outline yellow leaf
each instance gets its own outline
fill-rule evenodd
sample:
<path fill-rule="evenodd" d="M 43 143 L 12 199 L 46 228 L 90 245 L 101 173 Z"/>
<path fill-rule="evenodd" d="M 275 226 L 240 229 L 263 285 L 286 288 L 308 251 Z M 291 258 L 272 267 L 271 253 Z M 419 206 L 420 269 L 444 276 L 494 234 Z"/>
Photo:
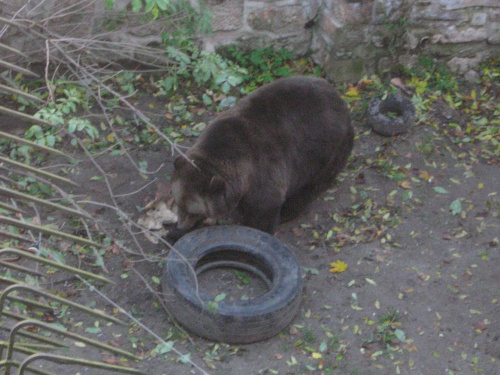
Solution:
<path fill-rule="evenodd" d="M 315 352 L 312 353 L 312 358 L 317 359 L 318 359 L 322 358 L 322 354 Z"/>
<path fill-rule="evenodd" d="M 424 170 L 421 170 L 419 176 L 420 179 L 425 179 L 423 180 L 428 181 L 430 178 L 430 176 L 428 172 Z"/>
<path fill-rule="evenodd" d="M 345 94 L 346 96 L 353 97 L 359 96 L 359 92 L 358 91 L 355 87 L 352 86 L 348 88 Z"/>
<path fill-rule="evenodd" d="M 106 137 L 106 139 L 110 142 L 114 142 L 115 140 L 115 133 L 113 132 L 109 134 Z"/>
<path fill-rule="evenodd" d="M 369 79 L 364 79 L 360 81 L 359 84 L 369 86 L 369 85 L 373 85 L 373 80 Z"/>
<path fill-rule="evenodd" d="M 479 183 L 478 185 L 478 189 L 480 190 L 483 189 L 484 185 L 483 183 Z"/>
<path fill-rule="evenodd" d="M 340 261 L 337 261 L 330 263 L 330 268 L 331 266 L 330 272 L 335 273 L 340 273 L 344 272 L 347 268 L 347 264 L 345 262 L 338 260 Z"/>
<path fill-rule="evenodd" d="M 406 189 L 410 189 L 411 187 L 411 185 L 409 181 L 401 181 L 397 183 L 399 184 L 398 185 L 403 188 Z"/>

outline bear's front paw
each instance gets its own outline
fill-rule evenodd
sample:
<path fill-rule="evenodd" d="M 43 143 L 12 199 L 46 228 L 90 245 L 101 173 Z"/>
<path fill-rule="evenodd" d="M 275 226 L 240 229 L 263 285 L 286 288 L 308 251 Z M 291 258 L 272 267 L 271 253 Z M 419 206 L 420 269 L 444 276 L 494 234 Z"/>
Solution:
<path fill-rule="evenodd" d="M 189 232 L 189 230 L 177 228 L 178 227 L 171 229 L 164 237 L 164 238 L 168 243 L 172 245 L 176 242 L 182 237 Z"/>

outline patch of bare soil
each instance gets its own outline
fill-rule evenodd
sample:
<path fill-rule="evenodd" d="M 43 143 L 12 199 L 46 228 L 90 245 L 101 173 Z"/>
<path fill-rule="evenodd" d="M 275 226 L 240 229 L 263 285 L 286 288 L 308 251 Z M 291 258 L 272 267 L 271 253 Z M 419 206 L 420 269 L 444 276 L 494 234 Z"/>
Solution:
<path fill-rule="evenodd" d="M 174 342 L 175 351 L 157 347 L 159 341 L 136 322 L 129 328 L 104 323 L 79 315 L 73 316 L 74 330 L 82 332 L 87 327 L 101 327 L 92 337 L 144 356 L 145 360 L 132 364 L 150 375 L 199 374 L 426 374 L 497 374 L 500 370 L 500 273 L 498 165 L 477 157 L 473 148 L 461 149 L 433 128 L 417 125 L 404 135 L 389 139 L 375 135 L 361 123 L 356 123 L 357 138 L 351 162 L 336 184 L 295 221 L 281 225 L 276 236 L 291 247 L 304 271 L 304 291 L 301 309 L 290 328 L 270 340 L 249 345 L 233 346 L 211 342 L 192 334 L 188 336 L 175 326 L 157 299 L 164 258 L 168 250 L 163 244 L 154 245 L 141 235 L 139 243 L 131 243 L 129 231 L 116 213 L 105 206 L 88 206 L 98 220 L 114 237 L 123 239 L 137 254 L 127 254 L 122 251 L 108 251 L 103 255 L 108 276 L 115 285 L 101 286 L 99 290 L 163 339 Z M 127 157 L 106 155 L 96 159 L 105 170 L 120 208 L 136 220 L 145 213 L 140 210 L 155 198 L 160 183 L 168 185 L 173 161 L 169 151 L 158 149 L 139 149 L 131 152 L 136 161 L 148 160 L 148 170 L 157 172 L 146 177 L 134 168 Z M 71 177 L 80 184 L 73 192 L 97 202 L 109 202 L 108 186 L 96 178 L 97 172 L 91 161 L 81 161 Z M 259 292 L 258 280 L 228 272 L 206 276 L 214 294 L 236 290 L 235 298 Z M 80 284 L 68 284 L 73 299 L 86 305 L 95 306 L 125 318 L 116 308 Z M 60 373 L 98 374 L 103 371 L 65 367 Z M 342 273 L 330 272 L 330 262 L 347 262 L 348 268 Z M 89 358 L 120 362 L 94 351 Z M 72 345 L 65 355 L 80 354 L 81 348 Z M 92 256 L 82 260 L 85 267 L 90 268 Z M 144 261 L 144 255 L 157 261 Z M 169 296 L 163 296 L 168 307 Z"/>

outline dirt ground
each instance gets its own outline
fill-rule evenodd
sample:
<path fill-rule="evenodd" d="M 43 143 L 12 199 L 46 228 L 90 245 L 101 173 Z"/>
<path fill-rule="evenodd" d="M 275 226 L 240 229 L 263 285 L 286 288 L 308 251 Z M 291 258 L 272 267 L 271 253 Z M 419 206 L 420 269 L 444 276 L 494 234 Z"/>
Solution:
<path fill-rule="evenodd" d="M 105 253 L 104 261 L 109 277 L 116 284 L 99 288 L 103 293 L 163 339 L 175 341 L 174 350 L 163 353 L 153 352 L 159 341 L 134 322 L 129 328 L 101 323 L 99 334 L 90 337 L 145 356 L 144 360 L 130 365 L 152 375 L 197 374 L 380 374 L 500 374 L 500 277 L 499 170 L 495 160 L 487 161 L 477 156 L 474 147 L 460 148 L 434 127 L 418 124 L 405 134 L 394 138 L 385 138 L 372 133 L 361 120 L 354 120 L 357 136 L 352 158 L 335 185 L 296 220 L 280 226 L 275 236 L 291 247 L 304 271 L 304 290 L 301 308 L 291 327 L 273 339 L 249 345 L 233 346 L 211 342 L 193 335 L 189 338 L 176 327 L 143 282 L 145 280 L 158 291 L 163 265 L 161 261 L 151 262 L 118 251 Z M 168 185 L 172 159 L 171 154 L 156 146 L 130 151 L 135 160 L 147 160 L 149 170 L 157 172 L 146 180 L 125 157 L 104 155 L 96 159 L 107 173 L 115 193 L 119 207 L 136 219 L 143 214 L 138 210 L 154 199 L 160 182 Z M 102 202 L 110 201 L 105 183 L 91 178 L 98 174 L 91 162 L 82 158 L 71 177 L 80 185 L 73 193 L 86 194 L 91 200 Z M 125 227 L 113 211 L 98 206 L 87 207 L 116 238 L 128 238 Z M 83 287 L 75 288 L 74 300 L 87 305 L 94 305 L 113 314 L 113 306 Z M 164 246 L 152 244 L 141 236 L 141 243 L 150 255 L 161 259 L 166 252 Z M 233 289 L 239 280 L 233 273 L 212 278 Z M 344 261 L 348 268 L 342 273 L 330 272 L 330 262 Z M 77 368 L 71 370 L 64 368 L 63 373 L 94 374 L 96 370 Z M 75 317 L 75 321 L 82 319 L 83 327 L 95 325 L 95 319 Z M 108 358 L 98 352 L 91 355 L 100 360 Z M 82 353 L 74 347 L 69 353 Z"/>

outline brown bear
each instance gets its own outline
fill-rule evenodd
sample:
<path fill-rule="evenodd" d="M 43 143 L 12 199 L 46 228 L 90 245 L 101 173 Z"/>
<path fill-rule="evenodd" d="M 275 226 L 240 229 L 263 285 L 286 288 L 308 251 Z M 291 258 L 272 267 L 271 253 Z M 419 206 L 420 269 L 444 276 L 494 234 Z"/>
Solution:
<path fill-rule="evenodd" d="M 195 227 L 205 219 L 234 218 L 242 224 L 273 234 L 280 222 L 292 219 L 300 213 L 322 192 L 328 188 L 345 165 L 353 146 L 354 131 L 350 123 L 348 108 L 337 92 L 326 80 L 310 77 L 293 77 L 280 79 L 260 88 L 211 122 L 186 154 L 189 160 L 180 155 L 175 161 L 171 188 L 178 210 L 178 224 L 169 237 L 174 240 Z"/>

